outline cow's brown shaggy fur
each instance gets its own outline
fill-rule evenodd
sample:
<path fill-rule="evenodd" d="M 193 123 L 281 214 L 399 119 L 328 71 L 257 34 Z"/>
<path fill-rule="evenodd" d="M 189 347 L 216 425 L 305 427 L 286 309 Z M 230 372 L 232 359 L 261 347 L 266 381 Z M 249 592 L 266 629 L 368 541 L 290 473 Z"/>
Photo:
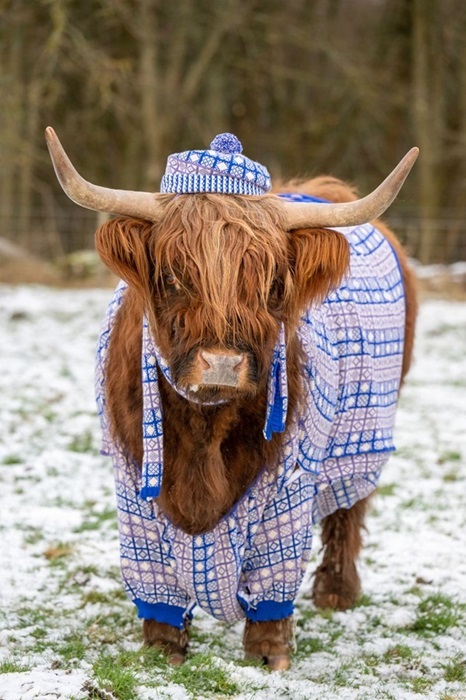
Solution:
<path fill-rule="evenodd" d="M 361 590 L 360 580 L 356 566 L 356 561 L 362 546 L 362 529 L 369 499 L 365 498 L 356 503 L 349 509 L 340 509 L 322 520 L 322 542 L 324 549 L 323 561 L 315 572 L 312 595 L 316 607 L 344 610 L 353 606 Z"/>
<path fill-rule="evenodd" d="M 97 248 L 105 264 L 130 285 L 117 318 L 109 350 L 107 399 L 114 437 L 139 464 L 142 457 L 142 396 L 140 370 L 142 315 L 145 309 L 158 345 L 171 366 L 176 381 L 188 385 L 193 378 L 193 361 L 198 348 L 231 349 L 248 355 L 248 371 L 239 389 L 200 388 L 199 398 L 228 398 L 228 403 L 217 406 L 202 406 L 182 399 L 161 377 L 160 385 L 164 411 L 164 478 L 158 503 L 175 524 L 192 534 L 208 531 L 232 507 L 263 468 L 274 469 L 283 437 L 276 434 L 270 443 L 262 439 L 268 369 L 280 321 L 286 323 L 290 418 L 301 401 L 300 349 L 294 333 L 301 311 L 312 301 L 322 300 L 340 281 L 349 265 L 349 247 L 344 235 L 326 229 L 306 229 L 285 233 L 280 207 L 273 196 L 243 197 L 212 195 L 165 196 L 165 214 L 158 225 L 135 219 L 115 219 L 103 225 L 96 234 Z M 316 605 L 343 609 L 353 604 L 361 588 L 355 562 L 360 551 L 366 501 L 362 501 L 346 511 L 340 510 L 323 521 L 324 559 L 316 574 L 313 594 Z M 247 624 L 244 644 L 249 655 L 260 657 L 289 656 L 290 630 L 282 621 Z M 398 253 L 406 290 L 406 333 L 403 363 L 403 378 L 410 367 L 416 311 L 415 281 L 400 244 L 385 225 L 377 223 Z M 324 177 L 277 187 L 281 191 L 300 191 L 337 202 L 354 201 L 356 192 L 335 178 Z M 167 635 L 159 624 L 145 620 L 145 643 L 164 645 Z"/>
<path fill-rule="evenodd" d="M 246 658 L 263 660 L 271 670 L 287 670 L 290 665 L 290 656 L 294 646 L 295 641 L 294 636 L 294 625 L 292 616 L 281 620 L 265 622 L 253 622 L 247 619 L 244 632 L 243 642 Z"/>
<path fill-rule="evenodd" d="M 189 638 L 189 625 L 187 624 L 184 629 L 179 629 L 171 625 L 164 623 L 160 623 L 154 620 L 143 620 L 143 634 L 144 644 L 149 647 L 154 646 L 159 648 L 167 654 L 169 662 L 173 665 L 180 665 L 184 662 L 188 646 Z"/>

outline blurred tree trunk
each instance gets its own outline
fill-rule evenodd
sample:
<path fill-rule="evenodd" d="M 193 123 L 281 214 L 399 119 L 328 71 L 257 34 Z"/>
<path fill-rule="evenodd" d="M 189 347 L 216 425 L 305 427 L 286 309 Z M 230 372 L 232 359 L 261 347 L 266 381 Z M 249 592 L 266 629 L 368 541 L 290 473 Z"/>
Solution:
<path fill-rule="evenodd" d="M 466 232 L 464 210 L 464 205 L 466 201 L 466 5 L 463 4 L 455 23 L 455 31 L 456 40 L 453 47 L 454 65 L 455 69 L 453 97 L 457 104 L 458 122 L 458 128 L 451 149 L 451 159 L 455 167 L 448 170 L 444 177 L 448 195 L 445 199 L 446 204 L 451 207 L 449 227 L 449 234 L 447 240 L 447 260 L 466 258 Z"/>
<path fill-rule="evenodd" d="M 164 115 L 160 103 L 161 81 L 159 71 L 159 63 L 158 30 L 156 12 L 157 3 L 152 0 L 139 0 L 140 11 L 138 32 L 139 58 L 139 77 L 142 133 L 145 156 L 145 186 L 150 190 L 156 190 L 160 181 L 162 146 L 164 139 Z"/>
<path fill-rule="evenodd" d="M 443 132 L 443 117 L 442 113 L 443 95 L 442 65 L 436 50 L 436 37 L 438 14 L 438 0 L 413 0 L 412 9 L 412 26 L 413 34 L 412 49 L 413 71 L 412 75 L 413 95 L 413 111 L 414 129 L 421 154 L 416 170 L 419 190 L 420 224 L 420 235 L 419 256 L 422 263 L 426 264 L 432 262 L 434 249 L 436 248 L 438 232 L 435 220 L 438 214 L 439 196 L 439 179 L 438 175 L 441 162 L 441 140 Z"/>
<path fill-rule="evenodd" d="M 460 237 L 465 243 L 466 239 L 465 216 L 461 214 L 460 207 L 464 207 L 466 200 L 466 8 L 463 4 L 462 11 L 461 22 L 459 30 L 460 41 L 458 70 L 460 78 L 459 82 L 460 108 L 460 124 L 457 142 L 458 162 L 459 166 L 457 176 L 457 190 L 456 197 L 454 201 L 457 208 L 455 210 L 458 224 L 455 233 L 451 242 L 451 251 L 453 256 L 461 254 L 461 247 L 459 244 Z M 462 253 L 466 259 L 466 245 L 463 245 Z"/>
<path fill-rule="evenodd" d="M 35 165 L 35 139 L 38 129 L 40 117 L 42 88 L 38 81 L 34 81 L 30 84 L 25 86 L 21 147 L 20 154 L 20 161 L 18 177 L 18 211 L 20 228 L 18 237 L 21 244 L 30 248 L 31 238 L 35 233 L 31 230 L 31 213 L 33 197 L 33 185 Z"/>
<path fill-rule="evenodd" d="M 16 233 L 17 219 L 14 215 L 17 206 L 16 191 L 18 168 L 19 147 L 21 143 L 20 131 L 23 113 L 21 101 L 22 97 L 21 82 L 21 67 L 22 37 L 20 33 L 16 32 L 9 42 L 4 44 L 6 51 L 3 62 L 4 67 L 0 74 L 0 97 L 2 108 L 0 115 L 0 130 L 1 134 L 0 145 L 0 236 L 14 237 Z"/>

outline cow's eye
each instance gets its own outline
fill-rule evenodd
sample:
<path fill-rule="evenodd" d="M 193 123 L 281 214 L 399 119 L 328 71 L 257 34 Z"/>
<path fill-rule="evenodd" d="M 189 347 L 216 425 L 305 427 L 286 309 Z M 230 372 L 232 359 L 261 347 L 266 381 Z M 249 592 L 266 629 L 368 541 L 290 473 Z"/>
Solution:
<path fill-rule="evenodd" d="M 283 283 L 282 279 L 278 277 L 273 281 L 269 291 L 268 302 L 269 308 L 277 308 L 281 301 L 283 293 Z"/>
<path fill-rule="evenodd" d="M 271 285 L 269 293 L 269 298 L 277 298 L 280 294 L 282 290 L 283 285 L 281 280 L 279 278 L 275 278 Z"/>
<path fill-rule="evenodd" d="M 181 287 L 181 285 L 177 278 L 172 274 L 171 273 L 167 273 L 165 274 L 164 275 L 164 282 L 167 288 L 174 291 L 180 291 Z"/>

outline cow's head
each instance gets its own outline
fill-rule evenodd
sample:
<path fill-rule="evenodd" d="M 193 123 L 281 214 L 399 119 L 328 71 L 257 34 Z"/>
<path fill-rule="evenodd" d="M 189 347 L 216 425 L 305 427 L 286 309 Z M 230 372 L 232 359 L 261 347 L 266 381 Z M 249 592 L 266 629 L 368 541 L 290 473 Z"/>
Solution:
<path fill-rule="evenodd" d="M 58 177 L 65 191 L 74 201 L 88 208 L 126 215 L 103 224 L 96 233 L 97 249 L 104 263 L 141 295 L 158 347 L 169 364 L 176 384 L 197 399 L 206 400 L 256 392 L 266 381 L 271 358 L 281 322 L 291 331 L 305 307 L 324 298 L 340 281 L 349 266 L 349 248 L 345 236 L 329 227 L 359 224 L 379 216 L 394 199 L 417 156 L 417 148 L 411 151 L 377 190 L 364 199 L 342 204 L 286 203 L 272 194 L 242 195 L 199 192 L 186 194 L 154 194 L 109 190 L 86 183 L 76 172 L 64 152 L 53 130 L 47 129 L 47 139 Z"/>

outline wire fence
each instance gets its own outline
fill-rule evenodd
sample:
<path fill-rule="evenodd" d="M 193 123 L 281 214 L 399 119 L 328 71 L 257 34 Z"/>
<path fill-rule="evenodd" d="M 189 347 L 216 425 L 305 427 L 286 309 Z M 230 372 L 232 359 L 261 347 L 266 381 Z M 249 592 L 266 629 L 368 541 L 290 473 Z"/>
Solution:
<path fill-rule="evenodd" d="M 385 220 L 398 236 L 407 249 L 410 256 L 421 261 L 425 264 L 440 264 L 449 265 L 459 261 L 466 261 L 466 217 L 461 213 L 444 212 L 439 216 L 434 218 L 422 219 L 414 214 L 391 216 L 386 216 Z"/>
<path fill-rule="evenodd" d="M 75 207 L 71 209 L 55 209 L 51 212 L 44 208 L 36 208 L 26 217 L 6 215 L 0 212 L 0 237 L 15 244 L 27 252 L 38 256 L 44 260 L 54 260 L 77 250 L 93 249 L 94 245 L 94 232 L 109 216 Z M 395 232 L 406 247 L 410 256 L 416 259 L 422 259 L 422 251 L 425 246 L 425 237 L 429 235 L 429 250 L 428 257 L 423 259 L 423 264 L 441 264 L 448 265 L 460 261 L 466 261 L 466 219 L 455 212 L 446 212 L 437 218 L 426 220 L 422 220 L 414 214 L 387 216 L 383 218 Z"/>

